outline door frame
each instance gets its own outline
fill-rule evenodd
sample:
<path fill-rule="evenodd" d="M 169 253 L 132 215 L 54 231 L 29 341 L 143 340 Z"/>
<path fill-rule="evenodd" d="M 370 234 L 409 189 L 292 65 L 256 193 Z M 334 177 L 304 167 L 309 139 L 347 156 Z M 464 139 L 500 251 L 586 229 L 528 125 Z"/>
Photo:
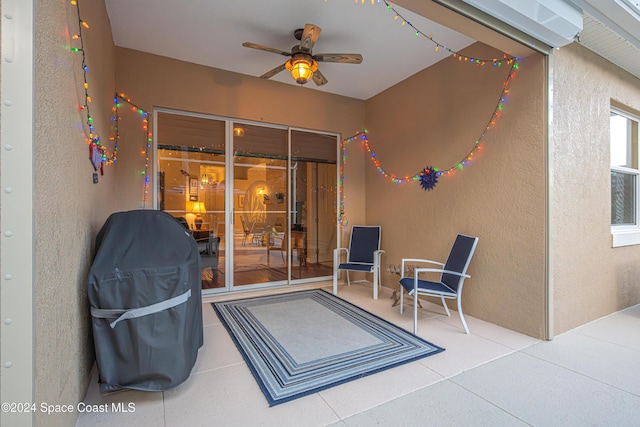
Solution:
<path fill-rule="evenodd" d="M 194 117 L 225 122 L 225 210 L 224 214 L 225 222 L 225 236 L 234 236 L 235 219 L 234 198 L 234 138 L 233 127 L 238 124 L 275 128 L 287 131 L 287 194 L 291 195 L 292 187 L 291 173 L 292 159 L 291 153 L 292 145 L 292 131 L 297 131 L 335 136 L 336 140 L 336 204 L 335 221 L 336 247 L 340 247 L 341 243 L 340 224 L 339 220 L 341 201 L 340 183 L 341 137 L 339 133 L 309 129 L 227 117 L 210 114 L 187 111 L 161 107 L 153 107 L 153 140 L 152 145 L 153 155 L 151 183 L 153 190 L 152 200 L 154 209 L 159 209 L 158 202 L 159 171 L 158 158 L 158 113 L 164 113 Z M 233 268 L 234 252 L 234 238 L 225 238 L 225 287 L 202 290 L 203 295 L 210 295 L 240 292 L 269 288 L 283 287 L 320 281 L 329 280 L 332 276 L 324 276 L 301 279 L 292 279 L 291 262 L 287 266 L 287 279 L 284 281 L 234 286 L 234 272 Z M 286 203 L 286 224 L 287 230 L 291 230 L 292 197 L 288 196 Z M 287 248 L 287 259 L 291 259 L 291 244 Z M 291 238 L 290 232 L 287 238 Z"/>

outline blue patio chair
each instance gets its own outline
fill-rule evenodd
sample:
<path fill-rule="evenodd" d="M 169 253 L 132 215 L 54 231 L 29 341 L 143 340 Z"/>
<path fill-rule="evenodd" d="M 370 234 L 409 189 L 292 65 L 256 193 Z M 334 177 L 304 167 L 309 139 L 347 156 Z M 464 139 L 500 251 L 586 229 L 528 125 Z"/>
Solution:
<path fill-rule="evenodd" d="M 345 270 L 347 275 L 347 282 L 350 287 L 349 271 L 357 271 L 373 273 L 373 295 L 374 299 L 378 299 L 378 289 L 380 285 L 380 259 L 384 251 L 380 249 L 380 226 L 353 226 L 351 232 L 350 245 L 349 249 L 345 248 L 338 248 L 334 250 L 333 293 L 337 296 L 337 283 L 338 275 L 340 270 Z M 340 254 L 342 251 L 346 252 L 346 263 L 340 263 Z"/>
<path fill-rule="evenodd" d="M 458 312 L 466 333 L 470 333 L 462 312 L 461 299 L 464 280 L 471 277 L 466 273 L 478 242 L 478 238 L 458 234 L 445 264 L 434 261 L 421 259 L 407 258 L 402 258 L 402 272 L 405 272 L 405 262 L 418 263 L 426 263 L 438 265 L 442 268 L 423 268 L 416 266 L 413 277 L 403 277 L 400 281 L 401 286 L 410 295 L 414 297 L 414 334 L 417 334 L 417 322 L 418 296 L 422 295 L 440 298 L 447 315 L 451 315 L 444 299 L 457 299 Z M 429 281 L 418 278 L 420 273 L 440 273 L 440 281 Z M 400 313 L 403 313 L 403 293 L 401 290 L 400 301 Z"/>

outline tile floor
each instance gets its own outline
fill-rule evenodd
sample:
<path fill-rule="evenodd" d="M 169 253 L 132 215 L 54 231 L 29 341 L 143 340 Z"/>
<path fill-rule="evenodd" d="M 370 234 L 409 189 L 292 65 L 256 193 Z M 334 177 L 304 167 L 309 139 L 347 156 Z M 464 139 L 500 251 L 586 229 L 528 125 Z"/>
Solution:
<path fill-rule="evenodd" d="M 135 403 L 135 413 L 82 413 L 76 426 L 150 426 L 167 427 L 190 426 L 435 426 L 574 426 L 595 425 L 640 426 L 640 305 L 598 320 L 545 342 L 466 316 L 472 335 L 465 335 L 456 312 L 448 319 L 441 307 L 427 303 L 419 315 L 418 335 L 433 343 L 446 348 L 445 352 L 270 408 L 246 365 L 210 305 L 204 304 L 204 343 L 190 379 L 174 389 L 157 393 L 125 391 L 104 396 L 99 394 L 96 373 L 85 398 L 86 403 L 95 404 L 116 402 Z M 339 296 L 409 330 L 413 327 L 410 306 L 402 316 L 389 298 L 392 293 L 386 288 L 377 301 L 372 300 L 371 285 L 354 284 L 340 287 Z M 331 291 L 330 283 L 321 283 L 325 290 Z"/>

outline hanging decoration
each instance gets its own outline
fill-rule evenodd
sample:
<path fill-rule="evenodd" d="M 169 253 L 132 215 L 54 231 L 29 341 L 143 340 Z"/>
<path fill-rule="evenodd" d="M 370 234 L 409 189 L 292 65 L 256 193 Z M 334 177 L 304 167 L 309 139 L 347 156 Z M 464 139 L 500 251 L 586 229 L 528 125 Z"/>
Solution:
<path fill-rule="evenodd" d="M 409 27 L 413 32 L 414 37 L 421 37 L 425 40 L 429 41 L 435 45 L 435 51 L 443 51 L 453 55 L 453 57 L 458 59 L 458 61 L 471 63 L 476 65 L 483 66 L 487 64 L 491 64 L 495 67 L 501 67 L 503 63 L 510 64 L 519 58 L 508 55 L 504 52 L 502 58 L 477 58 L 468 56 L 452 49 L 434 39 L 432 34 L 428 35 L 416 27 L 403 17 L 401 13 L 386 0 L 382 0 L 388 10 L 394 13 L 394 20 L 398 20 L 402 23 L 401 25 Z"/>
<path fill-rule="evenodd" d="M 438 181 L 438 175 L 437 171 L 432 167 L 428 167 L 422 170 L 419 174 L 419 178 L 420 184 L 423 190 L 428 191 L 433 190 Z"/>
<path fill-rule="evenodd" d="M 386 7 L 388 11 L 392 12 L 396 21 L 401 22 L 401 25 L 410 28 L 414 37 L 428 41 L 435 45 L 435 51 L 442 51 L 451 54 L 461 62 L 465 62 L 479 66 L 483 66 L 487 64 L 491 64 L 495 67 L 501 67 L 505 63 L 510 64 L 514 61 L 520 59 L 503 53 L 502 58 L 479 58 L 471 57 L 449 48 L 435 39 L 432 34 L 428 34 L 417 28 L 408 20 L 387 0 L 370 0 L 372 5 L 383 3 Z M 360 0 L 361 4 L 365 4 L 365 0 Z M 358 4 L 358 0 L 354 1 Z"/>
<path fill-rule="evenodd" d="M 372 162 L 380 174 L 380 175 L 394 183 L 400 184 L 412 182 L 419 182 L 421 188 L 427 191 L 434 189 L 440 177 L 453 175 L 457 170 L 461 170 L 470 164 L 477 152 L 481 151 L 484 147 L 483 141 L 487 131 L 494 127 L 501 116 L 505 106 L 510 89 L 510 85 L 516 76 L 516 72 L 519 68 L 519 62 L 513 61 L 508 75 L 502 85 L 502 90 L 499 98 L 491 116 L 480 135 L 474 142 L 470 151 L 458 162 L 445 169 L 429 166 L 424 168 L 419 172 L 412 176 L 399 177 L 385 169 L 377 157 L 370 144 L 367 135 L 368 130 L 364 130 L 346 139 L 341 142 L 342 156 L 342 163 L 340 167 L 340 182 L 339 180 L 340 193 L 343 194 L 344 176 L 344 166 L 346 163 L 346 148 L 349 143 L 357 140 L 361 141 L 368 153 Z M 344 220 L 345 216 L 344 211 L 344 196 L 342 200 L 339 219 Z"/>
<path fill-rule="evenodd" d="M 339 189 L 339 194 L 341 194 L 340 201 L 340 210 L 338 218 L 338 222 L 343 226 L 348 226 L 348 220 L 345 211 L 345 201 L 346 197 L 343 191 L 343 185 L 345 177 L 344 172 L 345 165 L 347 164 L 347 151 L 346 153 L 347 144 L 357 137 L 355 136 L 349 139 L 341 141 L 340 145 L 342 153 L 342 157 L 339 168 L 340 169 L 338 185 Z M 366 129 L 362 133 L 358 134 L 366 138 Z"/>
<path fill-rule="evenodd" d="M 89 85 L 87 77 L 89 69 L 86 63 L 86 57 L 82 31 L 90 28 L 88 23 L 81 18 L 79 3 L 77 0 L 70 0 L 70 4 L 75 6 L 77 12 L 78 26 L 78 32 L 71 37 L 72 41 L 78 45 L 69 48 L 71 51 L 81 53 L 82 57 L 81 65 L 82 67 L 84 98 L 82 105 L 79 105 L 79 110 L 86 113 L 86 124 L 89 132 L 85 129 L 85 139 L 89 147 L 89 159 L 95 171 L 100 170 L 101 176 L 104 172 L 103 167 L 104 164 L 111 164 L 116 161 L 115 148 L 112 153 L 102 144 L 100 136 L 96 132 L 90 110 L 92 99 L 89 93 Z"/>
<path fill-rule="evenodd" d="M 144 178 L 142 203 L 143 201 L 143 208 L 146 208 L 149 201 L 149 188 L 150 184 L 149 167 L 150 153 L 152 148 L 153 136 L 152 132 L 149 129 L 149 112 L 143 109 L 131 101 L 131 99 L 123 93 L 116 93 L 113 100 L 114 104 L 113 110 L 115 115 L 111 119 L 114 123 L 116 147 L 120 137 L 119 126 L 120 117 L 119 116 L 118 111 L 122 106 L 122 102 L 125 102 L 130 105 L 131 111 L 138 114 L 141 118 L 142 128 L 144 134 L 143 145 L 141 152 L 145 159 L 144 169 L 140 173 Z"/>

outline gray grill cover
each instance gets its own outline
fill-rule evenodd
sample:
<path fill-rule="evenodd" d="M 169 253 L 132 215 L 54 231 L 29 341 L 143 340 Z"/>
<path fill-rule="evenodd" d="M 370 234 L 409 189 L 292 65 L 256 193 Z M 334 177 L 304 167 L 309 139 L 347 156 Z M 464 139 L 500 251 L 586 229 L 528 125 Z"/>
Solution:
<path fill-rule="evenodd" d="M 189 376 L 196 361 L 198 350 L 203 344 L 200 256 L 195 240 L 174 218 L 165 212 L 149 210 L 112 213 L 96 237 L 96 254 L 88 276 L 88 296 L 91 307 L 94 343 L 102 393 L 124 388 L 151 391 L 167 390 L 184 382 Z"/>

